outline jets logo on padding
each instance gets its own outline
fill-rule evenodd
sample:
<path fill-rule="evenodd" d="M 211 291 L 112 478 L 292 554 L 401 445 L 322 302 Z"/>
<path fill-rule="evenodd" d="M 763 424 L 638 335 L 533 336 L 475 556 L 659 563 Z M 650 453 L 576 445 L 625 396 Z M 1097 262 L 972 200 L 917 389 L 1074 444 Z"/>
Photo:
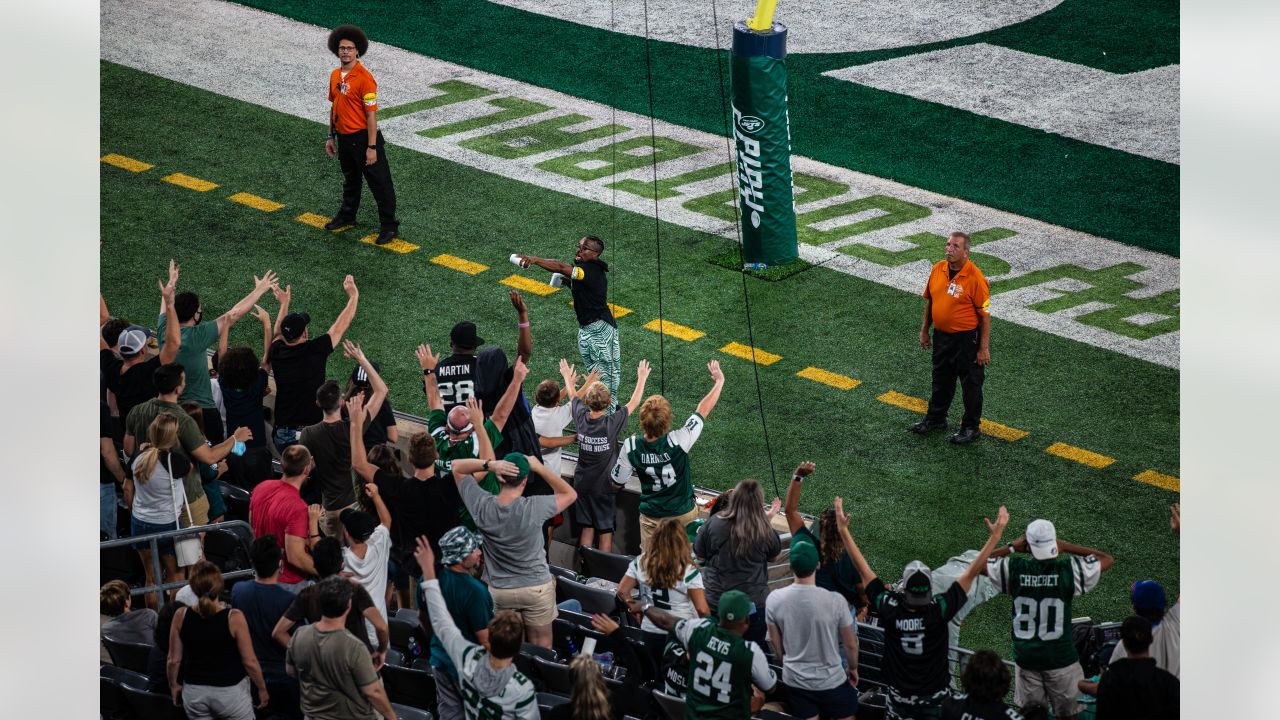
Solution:
<path fill-rule="evenodd" d="M 753 116 L 743 116 L 738 121 L 738 125 L 741 130 L 746 133 L 755 133 L 764 126 L 764 121 L 757 117 Z"/>

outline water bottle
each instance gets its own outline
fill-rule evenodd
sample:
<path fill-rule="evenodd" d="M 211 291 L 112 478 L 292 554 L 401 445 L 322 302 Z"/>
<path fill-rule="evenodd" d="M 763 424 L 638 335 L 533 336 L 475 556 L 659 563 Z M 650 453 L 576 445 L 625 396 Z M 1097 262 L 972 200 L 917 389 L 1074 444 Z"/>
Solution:
<path fill-rule="evenodd" d="M 574 641 L 571 637 L 566 639 L 567 644 L 569 651 L 569 656 L 570 658 L 578 656 L 578 647 Z"/>
<path fill-rule="evenodd" d="M 408 640 L 407 646 L 410 663 L 421 655 L 421 648 L 416 638 L 411 635 Z"/>

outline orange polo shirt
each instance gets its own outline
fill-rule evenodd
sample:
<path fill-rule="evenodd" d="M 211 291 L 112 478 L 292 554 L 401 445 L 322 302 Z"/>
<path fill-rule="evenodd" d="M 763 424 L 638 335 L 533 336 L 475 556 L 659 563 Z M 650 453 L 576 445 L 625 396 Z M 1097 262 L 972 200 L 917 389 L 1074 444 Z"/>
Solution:
<path fill-rule="evenodd" d="M 357 60 L 352 69 L 344 80 L 340 66 L 332 71 L 329 83 L 329 99 L 333 104 L 336 129 L 339 134 L 347 134 L 367 130 L 365 111 L 377 111 L 377 84 L 370 72 Z"/>
<path fill-rule="evenodd" d="M 967 260 L 959 272 L 951 279 L 947 261 L 945 259 L 934 265 L 922 296 L 930 301 L 933 324 L 938 330 L 949 333 L 973 330 L 978 327 L 980 316 L 989 316 L 989 287 L 986 278 L 972 262 Z"/>

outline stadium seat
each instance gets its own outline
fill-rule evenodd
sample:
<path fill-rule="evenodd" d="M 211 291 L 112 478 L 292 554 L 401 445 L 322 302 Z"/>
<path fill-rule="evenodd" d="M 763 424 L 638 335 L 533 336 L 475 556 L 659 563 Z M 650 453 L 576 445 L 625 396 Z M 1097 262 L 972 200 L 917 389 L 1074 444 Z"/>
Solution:
<path fill-rule="evenodd" d="M 570 697 L 556 693 L 540 692 L 537 695 L 537 702 L 540 712 L 548 712 L 556 707 L 570 702 Z"/>
<path fill-rule="evenodd" d="M 557 617 L 553 622 L 553 647 L 561 658 L 569 658 L 582 649 L 585 639 L 589 637 L 596 639 L 598 646 L 607 636 L 589 627 L 581 626 Z"/>
<path fill-rule="evenodd" d="M 558 617 L 566 620 L 581 627 L 592 628 L 592 617 L 590 614 L 575 612 L 570 610 L 558 609 Z"/>
<path fill-rule="evenodd" d="M 243 545 L 237 535 L 225 529 L 213 529 L 204 534 L 203 548 L 204 558 L 218 566 L 224 572 L 231 572 L 251 568 L 251 563 L 249 557 L 249 548 Z"/>
<path fill-rule="evenodd" d="M 421 651 L 420 655 L 425 655 L 428 651 L 428 646 L 430 639 L 421 626 L 415 623 L 410 623 L 398 617 L 390 617 L 388 621 L 388 630 L 390 638 L 390 646 L 398 650 L 411 661 L 416 658 L 409 650 L 409 637 L 415 637 Z"/>
<path fill-rule="evenodd" d="M 569 696 L 573 686 L 572 675 L 568 665 L 551 661 L 541 657 L 533 658 L 535 671 L 545 684 L 549 691 Z"/>
<path fill-rule="evenodd" d="M 120 685 L 125 697 L 135 717 L 143 718 L 147 720 L 188 720 L 185 712 L 181 706 L 175 706 L 169 694 L 154 693 L 124 685 Z"/>
<path fill-rule="evenodd" d="M 420 670 L 428 672 L 432 672 L 432 669 L 429 657 L 420 657 L 412 661 L 410 668 L 416 670 Z"/>
<path fill-rule="evenodd" d="M 101 639 L 106 647 L 114 665 L 129 670 L 146 675 L 148 657 L 152 646 L 150 644 L 134 643 L 119 641 L 108 636 Z"/>
<path fill-rule="evenodd" d="M 248 522 L 249 514 L 250 491 L 220 479 L 219 485 L 227 510 L 225 517 L 227 521 L 234 520 Z"/>
<path fill-rule="evenodd" d="M 413 707 L 392 703 L 392 707 L 395 712 L 397 717 L 401 720 L 433 720 L 433 714 L 428 711 Z"/>
<path fill-rule="evenodd" d="M 126 546 L 106 548 L 100 549 L 100 585 L 104 585 L 113 580 L 122 580 L 131 587 L 140 587 L 145 585 L 146 578 L 145 569 L 138 551 Z"/>
<path fill-rule="evenodd" d="M 684 699 L 669 695 L 659 690 L 654 689 L 652 694 L 655 701 L 664 715 L 669 720 L 683 720 L 685 704 Z"/>
<path fill-rule="evenodd" d="M 601 578 L 616 583 L 620 582 L 633 558 L 627 555 L 605 552 L 590 546 L 580 546 L 579 550 L 582 560 L 583 574 L 590 578 Z"/>
<path fill-rule="evenodd" d="M 397 609 L 393 617 L 415 625 L 422 625 L 418 615 L 418 611 L 411 608 L 402 608 Z"/>
<path fill-rule="evenodd" d="M 594 588 L 566 579 L 557 579 L 556 583 L 557 593 L 557 603 L 572 599 L 576 599 L 581 603 L 583 612 L 587 614 L 599 613 L 611 615 L 616 615 L 618 610 L 616 596 L 611 592 Z"/>
<path fill-rule="evenodd" d="M 405 655 L 399 650 L 394 647 L 388 647 L 386 652 L 385 663 L 389 665 L 400 667 L 406 667 Z"/>
<path fill-rule="evenodd" d="M 554 577 L 568 580 L 578 582 L 579 578 L 578 574 L 572 570 L 549 564 L 548 567 L 550 572 Z"/>
<path fill-rule="evenodd" d="M 859 690 L 878 689 L 885 687 L 883 668 L 884 634 L 883 629 L 858 622 L 857 629 L 859 656 Z"/>
<path fill-rule="evenodd" d="M 146 690 L 149 684 L 149 678 L 143 674 L 110 665 L 101 665 L 100 670 L 100 714 L 104 720 L 122 720 L 133 716 L 128 701 L 124 695 L 122 686 L 126 685 L 141 690 Z"/>
<path fill-rule="evenodd" d="M 396 666 L 388 664 L 382 667 L 382 677 L 389 699 L 393 702 L 420 709 L 434 712 L 436 708 L 436 685 L 431 672 Z"/>

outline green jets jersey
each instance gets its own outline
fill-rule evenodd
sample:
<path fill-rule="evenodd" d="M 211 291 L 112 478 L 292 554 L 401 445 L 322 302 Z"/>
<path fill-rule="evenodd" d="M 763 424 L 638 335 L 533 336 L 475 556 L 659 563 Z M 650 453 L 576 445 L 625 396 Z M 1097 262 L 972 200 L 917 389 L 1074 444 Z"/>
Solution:
<path fill-rule="evenodd" d="M 726 720 L 744 720 L 751 716 L 750 705 L 753 683 L 767 691 L 776 683 L 776 678 L 759 646 L 721 627 L 711 619 L 686 619 L 678 622 L 673 631 L 675 638 L 686 647 L 689 666 L 686 681 L 684 720 L 715 718 Z"/>
<path fill-rule="evenodd" d="M 675 517 L 689 512 L 694 507 L 694 495 L 688 454 L 702 432 L 705 420 L 695 412 L 681 428 L 669 432 L 653 441 L 648 441 L 640 434 L 631 435 L 623 444 L 620 459 L 614 470 L 614 483 L 624 484 L 629 469 L 634 468 L 640 480 L 641 488 L 640 514 L 652 518 Z"/>
<path fill-rule="evenodd" d="M 999 590 L 1013 596 L 1012 634 L 1016 664 L 1024 669 L 1042 671 L 1066 667 L 1078 661 L 1071 631 L 1072 601 L 1075 596 L 1089 591 L 1096 587 L 1101 571 L 1100 563 L 1095 556 L 1073 556 L 1039 560 L 1025 556 L 1013 555 L 989 561 L 987 573 Z"/>

